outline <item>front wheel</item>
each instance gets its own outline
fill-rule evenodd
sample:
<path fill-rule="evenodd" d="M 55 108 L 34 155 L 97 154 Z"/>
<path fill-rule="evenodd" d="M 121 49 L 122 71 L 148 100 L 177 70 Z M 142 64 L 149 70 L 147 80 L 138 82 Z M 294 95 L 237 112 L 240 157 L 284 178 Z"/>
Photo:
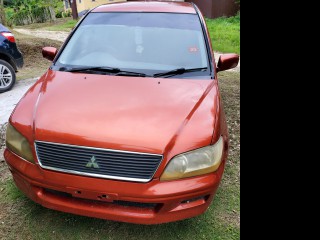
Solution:
<path fill-rule="evenodd" d="M 12 89 L 16 81 L 16 76 L 15 72 L 13 68 L 8 62 L 1 60 L 0 61 L 0 93 L 5 92 Z"/>

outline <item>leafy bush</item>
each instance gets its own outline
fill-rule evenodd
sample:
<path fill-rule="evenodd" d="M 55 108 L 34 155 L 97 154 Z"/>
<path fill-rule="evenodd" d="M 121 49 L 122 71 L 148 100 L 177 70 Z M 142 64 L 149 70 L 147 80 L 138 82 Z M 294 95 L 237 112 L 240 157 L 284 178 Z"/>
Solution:
<path fill-rule="evenodd" d="M 62 18 L 63 16 L 62 17 L 63 13 L 62 11 L 57 11 L 56 14 L 56 18 Z"/>
<path fill-rule="evenodd" d="M 42 23 L 52 19 L 52 17 L 50 9 L 46 7 L 35 7 L 32 9 L 23 9 L 17 12 L 14 12 L 13 16 L 10 19 L 14 25 L 25 25 L 33 23 Z"/>
<path fill-rule="evenodd" d="M 63 12 L 62 15 L 63 18 L 69 17 L 73 16 L 72 15 L 71 11 L 66 11 L 68 12 Z"/>
<path fill-rule="evenodd" d="M 23 25 L 40 22 L 55 20 L 55 15 L 54 8 L 58 0 L 46 1 L 48 0 L 12 0 L 7 2 L 7 9 L 6 14 L 7 20 L 10 24 L 19 25 Z"/>

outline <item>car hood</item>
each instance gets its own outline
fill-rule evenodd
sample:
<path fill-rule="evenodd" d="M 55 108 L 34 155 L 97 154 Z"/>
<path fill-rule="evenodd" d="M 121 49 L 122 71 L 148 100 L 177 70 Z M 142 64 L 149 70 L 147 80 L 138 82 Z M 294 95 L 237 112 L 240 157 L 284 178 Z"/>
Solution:
<path fill-rule="evenodd" d="M 213 132 L 214 120 L 214 105 L 216 93 L 210 94 L 214 81 L 208 80 L 160 79 L 96 75 L 77 73 L 57 72 L 50 70 L 42 79 L 42 84 L 33 117 L 34 135 L 35 140 L 114 149 L 137 151 L 162 154 L 169 145 L 174 145 L 178 135 L 189 125 L 209 121 L 207 129 L 193 127 L 186 129 L 197 139 L 197 133 L 205 131 L 205 136 L 209 139 Z M 201 107 L 201 115 L 193 116 Z M 190 121 L 193 117 L 198 120 Z"/>

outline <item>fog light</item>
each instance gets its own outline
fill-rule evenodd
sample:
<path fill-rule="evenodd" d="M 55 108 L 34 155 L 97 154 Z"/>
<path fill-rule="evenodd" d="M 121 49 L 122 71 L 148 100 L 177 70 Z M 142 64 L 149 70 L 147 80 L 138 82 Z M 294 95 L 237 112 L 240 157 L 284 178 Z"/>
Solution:
<path fill-rule="evenodd" d="M 181 202 L 181 204 L 187 204 L 201 200 L 202 200 L 206 201 L 208 198 L 208 196 L 201 196 L 203 197 L 199 197 L 186 200 Z"/>

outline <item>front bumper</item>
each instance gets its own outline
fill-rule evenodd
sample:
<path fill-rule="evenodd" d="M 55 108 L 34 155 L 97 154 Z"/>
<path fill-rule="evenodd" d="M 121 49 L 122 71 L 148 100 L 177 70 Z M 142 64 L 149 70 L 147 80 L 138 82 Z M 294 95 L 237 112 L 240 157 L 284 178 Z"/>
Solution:
<path fill-rule="evenodd" d="M 157 224 L 176 221 L 196 216 L 205 212 L 209 206 L 214 196 L 220 182 L 223 172 L 225 160 L 220 168 L 216 173 L 198 177 L 175 181 L 165 182 L 160 182 L 159 179 L 155 179 L 148 183 L 139 183 L 109 180 L 79 176 L 44 170 L 39 165 L 35 165 L 23 160 L 19 157 L 6 149 L 4 155 L 17 187 L 26 194 L 29 198 L 45 207 L 64 212 L 91 217 L 117 221 L 141 224 Z"/>

